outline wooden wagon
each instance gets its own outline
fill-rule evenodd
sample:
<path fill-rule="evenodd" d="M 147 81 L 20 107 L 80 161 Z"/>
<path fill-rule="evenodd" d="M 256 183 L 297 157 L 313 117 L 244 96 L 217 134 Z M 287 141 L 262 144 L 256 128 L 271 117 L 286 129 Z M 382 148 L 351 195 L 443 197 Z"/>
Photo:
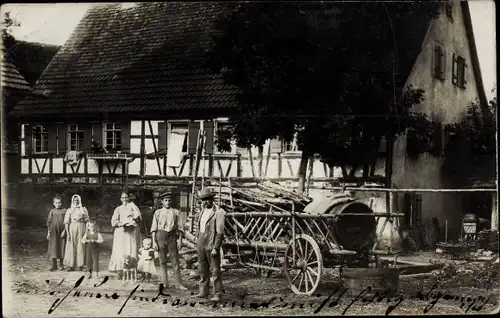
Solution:
<path fill-rule="evenodd" d="M 265 275 L 273 271 L 284 272 L 291 290 L 297 295 L 312 295 L 318 288 L 325 268 L 339 267 L 342 274 L 343 266 L 364 268 L 380 266 L 379 255 L 390 255 L 389 251 L 373 249 L 376 245 L 377 217 L 400 217 L 404 214 L 375 213 L 368 205 L 348 195 L 338 194 L 320 201 L 313 201 L 301 211 L 294 211 L 293 204 L 290 211 L 268 203 L 269 212 L 226 212 L 224 258 L 228 259 L 231 265 L 253 268 Z"/>

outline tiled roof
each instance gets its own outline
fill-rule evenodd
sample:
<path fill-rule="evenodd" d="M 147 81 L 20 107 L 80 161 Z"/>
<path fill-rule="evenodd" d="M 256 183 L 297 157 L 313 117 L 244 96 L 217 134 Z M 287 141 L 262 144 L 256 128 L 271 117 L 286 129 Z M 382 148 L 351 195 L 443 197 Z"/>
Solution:
<path fill-rule="evenodd" d="M 204 55 L 209 44 L 215 21 L 219 14 L 235 7 L 237 2 L 182 2 L 142 3 L 128 9 L 122 9 L 120 4 L 98 5 L 90 8 L 66 43 L 58 52 L 38 81 L 35 89 L 39 96 L 30 96 L 16 106 L 14 112 L 18 116 L 49 116 L 56 115 L 143 112 L 168 112 L 196 110 L 228 110 L 235 106 L 237 89 L 223 84 L 222 75 L 212 75 L 203 65 Z M 421 49 L 431 19 L 430 15 L 411 25 L 414 31 L 394 30 L 396 38 L 412 35 L 410 47 L 398 48 L 398 91 L 406 80 Z"/>
<path fill-rule="evenodd" d="M 236 89 L 224 85 L 220 75 L 211 75 L 203 66 L 203 57 L 207 48 L 215 20 L 222 11 L 235 5 L 234 3 L 214 2 L 168 2 L 140 4 L 130 9 L 122 10 L 119 4 L 93 6 L 86 14 L 64 46 L 60 49 L 36 85 L 36 92 L 44 94 L 44 97 L 30 96 L 15 107 L 16 114 L 42 115 L 79 113 L 165 111 L 180 109 L 196 109 L 202 107 L 206 109 L 220 109 L 234 106 Z"/>
<path fill-rule="evenodd" d="M 24 77 L 31 87 L 34 87 L 36 82 L 40 77 L 55 55 L 60 48 L 60 46 L 47 44 L 22 41 L 17 41 L 13 47 L 9 49 L 9 57 L 21 74 Z"/>
<path fill-rule="evenodd" d="M 24 91 L 30 91 L 31 89 L 28 83 L 18 70 L 14 65 L 7 55 L 7 51 L 5 49 L 2 44 L 2 50 L 1 73 L 1 83 L 2 89 L 12 89 Z"/>

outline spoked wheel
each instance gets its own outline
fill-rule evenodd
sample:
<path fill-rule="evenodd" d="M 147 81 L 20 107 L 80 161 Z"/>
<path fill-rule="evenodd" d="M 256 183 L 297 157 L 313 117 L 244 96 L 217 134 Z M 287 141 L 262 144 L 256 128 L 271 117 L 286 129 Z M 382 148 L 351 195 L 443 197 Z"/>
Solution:
<path fill-rule="evenodd" d="M 285 252 L 285 274 L 291 289 L 296 295 L 312 295 L 318 287 L 321 280 L 323 265 L 323 258 L 319 247 L 315 240 L 310 235 L 302 234 L 296 237 L 295 242 L 295 255 L 293 255 L 293 241 L 290 242 Z"/>

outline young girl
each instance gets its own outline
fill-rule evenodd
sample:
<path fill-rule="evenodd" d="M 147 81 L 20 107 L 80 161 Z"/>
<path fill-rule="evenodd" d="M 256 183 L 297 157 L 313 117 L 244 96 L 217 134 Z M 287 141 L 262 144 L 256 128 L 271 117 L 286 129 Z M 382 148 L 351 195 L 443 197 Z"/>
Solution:
<path fill-rule="evenodd" d="M 152 277 L 156 272 L 154 261 L 158 256 L 157 252 L 152 246 L 152 240 L 149 238 L 145 238 L 142 243 L 142 246 L 139 250 L 138 271 L 142 272 L 144 276 L 143 276 L 149 283 Z"/>
<path fill-rule="evenodd" d="M 97 227 L 96 221 L 90 221 L 88 224 L 87 229 L 82 239 L 82 243 L 86 244 L 85 245 L 86 253 L 86 260 L 87 268 L 89 271 L 89 278 L 92 278 L 92 273 L 94 272 L 96 278 L 99 278 L 99 256 L 100 246 L 103 242 L 103 238 Z"/>
<path fill-rule="evenodd" d="M 64 218 L 66 210 L 61 207 L 62 201 L 61 197 L 55 196 L 53 199 L 54 208 L 50 210 L 47 220 L 47 226 L 48 230 L 47 234 L 48 246 L 48 256 L 52 261 L 52 265 L 50 271 L 57 270 L 57 258 L 60 262 L 60 269 L 63 270 L 63 264 L 65 245 L 65 240 L 66 234 L 64 222 Z"/>

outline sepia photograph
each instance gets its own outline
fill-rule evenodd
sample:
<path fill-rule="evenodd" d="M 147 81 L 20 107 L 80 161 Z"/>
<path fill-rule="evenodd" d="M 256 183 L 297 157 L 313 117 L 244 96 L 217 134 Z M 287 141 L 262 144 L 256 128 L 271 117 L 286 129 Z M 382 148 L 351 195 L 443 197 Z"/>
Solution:
<path fill-rule="evenodd" d="M 443 1 L 206 1 L 1 4 L 2 35 L 1 86 L 2 95 L 1 124 L 2 316 L 6 317 L 67 317 L 425 315 L 496 314 L 500 306 L 496 29 L 496 6 L 493 0 Z"/>

